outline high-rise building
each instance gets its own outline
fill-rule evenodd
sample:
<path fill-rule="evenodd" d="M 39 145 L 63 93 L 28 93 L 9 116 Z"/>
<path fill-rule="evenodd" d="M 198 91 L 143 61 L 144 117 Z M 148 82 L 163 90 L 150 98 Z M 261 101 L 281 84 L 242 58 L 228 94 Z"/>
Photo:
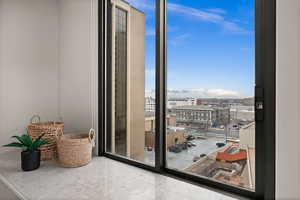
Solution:
<path fill-rule="evenodd" d="M 133 7 L 127 2 L 120 0 L 114 0 L 111 5 L 111 13 L 112 17 L 111 28 L 112 35 L 111 40 L 112 44 L 111 69 L 112 75 L 111 79 L 112 89 L 112 113 L 111 136 L 108 136 L 111 138 L 110 145 L 111 152 L 120 155 L 129 157 L 133 159 L 140 160 L 144 160 L 145 126 L 144 119 L 145 114 L 144 109 L 145 85 L 145 61 L 144 57 L 145 51 L 145 16 L 143 12 Z"/>

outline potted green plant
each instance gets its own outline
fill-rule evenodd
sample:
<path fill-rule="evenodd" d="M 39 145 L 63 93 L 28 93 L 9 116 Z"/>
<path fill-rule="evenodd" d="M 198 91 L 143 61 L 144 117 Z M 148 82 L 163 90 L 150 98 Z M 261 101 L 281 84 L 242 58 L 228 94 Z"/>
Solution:
<path fill-rule="evenodd" d="M 3 146 L 6 147 L 15 147 L 22 148 L 21 157 L 21 164 L 23 171 L 31 171 L 39 168 L 40 164 L 40 160 L 41 154 L 38 148 L 42 146 L 42 145 L 49 144 L 47 140 L 43 140 L 42 137 L 46 134 L 44 133 L 37 138 L 33 141 L 29 135 L 28 134 L 24 134 L 21 136 L 12 136 L 12 138 L 14 138 L 18 140 L 18 142 L 13 142 Z"/>

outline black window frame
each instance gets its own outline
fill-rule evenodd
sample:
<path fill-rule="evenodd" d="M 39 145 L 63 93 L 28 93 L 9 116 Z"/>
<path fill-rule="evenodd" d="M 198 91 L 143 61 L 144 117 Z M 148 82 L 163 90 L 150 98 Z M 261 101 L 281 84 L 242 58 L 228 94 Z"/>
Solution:
<path fill-rule="evenodd" d="M 98 155 L 103 156 L 135 166 L 141 168 L 185 181 L 219 192 L 239 198 L 242 197 L 260 199 L 275 199 L 275 116 L 276 62 L 276 0 L 255 0 L 255 75 L 256 89 L 255 104 L 259 102 L 264 102 L 264 110 L 255 110 L 256 118 L 261 118 L 256 124 L 256 132 L 265 134 L 257 135 L 255 140 L 256 144 L 256 187 L 255 192 L 218 182 L 208 179 L 166 168 L 166 136 L 166 123 L 164 123 L 166 118 L 166 90 L 167 86 L 166 82 L 167 68 L 167 44 L 166 46 L 167 37 L 166 33 L 167 27 L 167 5 L 167 0 L 156 0 L 156 123 L 156 133 L 155 144 L 155 167 L 106 152 L 105 142 L 106 138 L 106 131 L 109 130 L 109 114 L 106 109 L 110 103 L 107 98 L 109 91 L 107 91 L 107 74 L 110 70 L 106 68 L 109 58 L 107 40 L 109 36 L 107 33 L 108 22 L 107 13 L 107 6 L 111 0 L 102 0 L 98 2 L 99 35 L 98 36 L 98 63 L 99 67 L 98 94 L 98 114 L 99 118 Z"/>

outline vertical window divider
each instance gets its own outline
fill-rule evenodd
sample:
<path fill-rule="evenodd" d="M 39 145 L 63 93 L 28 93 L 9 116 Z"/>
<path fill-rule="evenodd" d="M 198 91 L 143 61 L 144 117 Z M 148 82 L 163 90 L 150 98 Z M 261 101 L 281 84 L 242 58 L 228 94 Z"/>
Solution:
<path fill-rule="evenodd" d="M 105 105 L 106 99 L 106 65 L 106 31 L 106 18 L 107 20 L 106 5 L 107 1 L 98 1 L 98 75 L 99 79 L 98 84 L 98 133 L 98 155 L 100 156 L 104 156 L 105 152 L 105 137 L 106 123 L 105 119 L 106 113 Z"/>
<path fill-rule="evenodd" d="M 165 150 L 166 144 L 166 122 L 165 124 L 166 118 L 166 97 L 167 93 L 166 90 L 167 86 L 166 81 L 166 70 L 167 66 L 166 59 L 166 15 L 166 4 L 167 4 L 166 0 L 156 0 L 156 90 L 155 99 L 156 103 L 155 112 L 155 156 L 155 166 L 156 170 L 162 172 L 165 167 L 166 161 L 166 154 Z"/>

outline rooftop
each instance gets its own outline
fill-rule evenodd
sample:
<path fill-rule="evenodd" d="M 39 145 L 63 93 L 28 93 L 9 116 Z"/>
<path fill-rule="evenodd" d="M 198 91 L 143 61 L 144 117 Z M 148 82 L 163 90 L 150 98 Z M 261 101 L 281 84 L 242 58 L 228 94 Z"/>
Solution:
<path fill-rule="evenodd" d="M 171 109 L 176 110 L 202 110 L 213 111 L 214 109 L 212 107 L 204 105 L 186 105 L 184 106 L 176 106 Z"/>
<path fill-rule="evenodd" d="M 241 129 L 245 129 L 243 130 L 253 128 L 255 126 L 255 122 L 254 122 L 247 124 L 247 125 L 242 127 Z"/>
<path fill-rule="evenodd" d="M 168 101 L 194 101 L 197 99 L 191 98 L 184 98 L 176 97 L 178 98 L 173 97 L 175 98 L 169 98 Z"/>
<path fill-rule="evenodd" d="M 174 127 L 170 126 L 166 128 L 169 130 L 167 131 L 177 132 L 178 131 L 182 131 L 186 129 L 183 127 Z"/>
<path fill-rule="evenodd" d="M 151 117 L 155 117 L 155 112 L 145 112 L 145 116 L 146 118 Z"/>
<path fill-rule="evenodd" d="M 146 121 L 147 119 L 151 119 L 155 118 L 155 112 L 145 112 L 145 117 Z M 173 118 L 177 116 L 173 114 L 167 114 L 167 118 Z"/>

